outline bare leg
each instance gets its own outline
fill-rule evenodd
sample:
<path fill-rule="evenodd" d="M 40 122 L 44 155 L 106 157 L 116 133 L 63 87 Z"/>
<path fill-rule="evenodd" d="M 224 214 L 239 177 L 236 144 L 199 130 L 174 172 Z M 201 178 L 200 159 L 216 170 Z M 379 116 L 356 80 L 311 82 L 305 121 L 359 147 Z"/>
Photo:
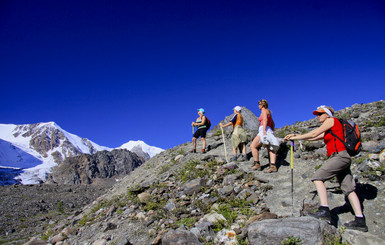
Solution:
<path fill-rule="evenodd" d="M 320 180 L 316 180 L 312 182 L 315 184 L 317 190 L 318 196 L 319 194 L 320 202 L 321 206 L 328 206 L 327 191 L 324 182 Z"/>
<path fill-rule="evenodd" d="M 360 216 L 364 215 L 362 213 L 361 205 L 358 197 L 356 193 L 355 192 L 351 192 L 348 196 L 349 201 L 351 204 L 353 209 L 356 216 Z"/>
<path fill-rule="evenodd" d="M 233 154 L 236 155 L 237 153 L 237 149 L 233 147 Z"/>
<path fill-rule="evenodd" d="M 258 148 L 262 145 L 260 142 L 260 137 L 261 136 L 257 135 L 252 142 L 250 146 L 251 151 L 254 158 L 254 161 L 258 162 L 259 160 L 259 152 Z"/>
<path fill-rule="evenodd" d="M 276 153 L 272 152 L 274 151 L 269 150 L 270 162 L 272 164 L 276 164 L 276 160 L 277 156 Z"/>
<path fill-rule="evenodd" d="M 206 141 L 204 137 L 200 138 L 202 139 L 202 145 L 203 143 L 202 149 L 205 149 L 206 147 Z"/>
<path fill-rule="evenodd" d="M 244 143 L 242 147 L 242 153 L 245 154 L 246 154 L 246 143 Z"/>
<path fill-rule="evenodd" d="M 193 147 L 194 151 L 196 148 L 196 138 L 194 137 L 192 139 Z"/>

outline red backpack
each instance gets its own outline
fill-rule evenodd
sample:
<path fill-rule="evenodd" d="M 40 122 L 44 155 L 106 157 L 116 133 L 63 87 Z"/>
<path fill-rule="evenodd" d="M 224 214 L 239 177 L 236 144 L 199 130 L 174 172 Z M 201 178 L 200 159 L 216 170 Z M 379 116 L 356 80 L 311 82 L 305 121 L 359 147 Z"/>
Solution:
<path fill-rule="evenodd" d="M 358 127 L 353 121 L 341 119 L 338 119 L 340 122 L 342 126 L 343 130 L 343 139 L 340 138 L 332 132 L 331 133 L 331 134 L 343 143 L 347 151 L 350 156 L 356 156 L 361 151 L 362 147 L 359 129 Z"/>
<path fill-rule="evenodd" d="M 211 127 L 211 123 L 209 119 L 205 116 L 206 118 L 206 122 L 205 123 L 207 130 Z"/>

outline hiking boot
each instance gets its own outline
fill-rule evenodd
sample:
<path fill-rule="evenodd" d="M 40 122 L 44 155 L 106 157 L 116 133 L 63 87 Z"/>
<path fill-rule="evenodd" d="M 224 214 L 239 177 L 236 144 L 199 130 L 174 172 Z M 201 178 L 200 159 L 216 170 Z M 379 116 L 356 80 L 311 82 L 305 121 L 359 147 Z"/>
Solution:
<path fill-rule="evenodd" d="M 364 232 L 368 232 L 368 226 L 367 228 L 365 217 L 359 217 L 355 216 L 355 219 L 349 222 L 344 224 L 344 225 L 347 229 L 351 229 L 360 231 Z"/>
<path fill-rule="evenodd" d="M 201 152 L 202 154 L 206 153 L 205 149 L 202 149 Z"/>
<path fill-rule="evenodd" d="M 241 161 L 247 161 L 247 155 L 246 154 L 242 154 L 240 160 Z"/>
<path fill-rule="evenodd" d="M 270 164 L 270 167 L 263 172 L 268 173 L 277 172 L 277 168 L 275 164 Z"/>
<path fill-rule="evenodd" d="M 261 171 L 262 169 L 259 161 L 254 161 L 254 165 L 250 168 L 253 170 L 256 170 Z"/>
<path fill-rule="evenodd" d="M 330 221 L 331 218 L 330 211 L 329 207 L 326 207 L 320 206 L 317 211 L 313 213 L 309 213 L 309 216 L 311 216 L 318 219 L 322 220 L 326 220 Z"/>
<path fill-rule="evenodd" d="M 196 153 L 196 149 L 193 149 L 189 152 L 192 153 Z"/>
<path fill-rule="evenodd" d="M 231 156 L 230 162 L 235 162 L 237 160 L 237 156 L 235 155 L 234 154 L 232 158 Z"/>

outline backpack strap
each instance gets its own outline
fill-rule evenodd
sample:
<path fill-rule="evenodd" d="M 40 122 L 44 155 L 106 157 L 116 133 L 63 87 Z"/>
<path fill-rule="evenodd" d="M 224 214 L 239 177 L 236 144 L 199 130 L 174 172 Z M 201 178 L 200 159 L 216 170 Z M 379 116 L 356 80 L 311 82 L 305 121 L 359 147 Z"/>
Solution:
<path fill-rule="evenodd" d="M 344 140 L 343 140 L 334 133 L 333 132 L 331 129 L 329 130 L 332 136 L 334 136 L 335 145 L 336 153 L 338 153 L 337 147 L 336 144 L 336 139 L 340 140 L 343 144 L 345 147 L 346 148 Z M 341 121 L 340 120 L 339 118 L 338 120 L 340 123 L 344 133 L 345 130 L 344 127 Z"/>

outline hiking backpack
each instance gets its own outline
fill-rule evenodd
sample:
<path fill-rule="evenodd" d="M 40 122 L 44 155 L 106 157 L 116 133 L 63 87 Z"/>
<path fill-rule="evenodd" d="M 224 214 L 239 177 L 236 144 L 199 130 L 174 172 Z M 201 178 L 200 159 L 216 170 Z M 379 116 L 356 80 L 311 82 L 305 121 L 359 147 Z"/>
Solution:
<path fill-rule="evenodd" d="M 362 147 L 359 129 L 358 127 L 353 121 L 341 119 L 338 119 L 340 122 L 342 126 L 343 130 L 343 139 L 340 138 L 332 132 L 331 133 L 331 134 L 343 143 L 347 151 L 350 156 L 356 156 L 361 151 Z"/>
<path fill-rule="evenodd" d="M 211 123 L 209 119 L 206 117 L 206 122 L 205 123 L 207 130 L 211 127 Z"/>

